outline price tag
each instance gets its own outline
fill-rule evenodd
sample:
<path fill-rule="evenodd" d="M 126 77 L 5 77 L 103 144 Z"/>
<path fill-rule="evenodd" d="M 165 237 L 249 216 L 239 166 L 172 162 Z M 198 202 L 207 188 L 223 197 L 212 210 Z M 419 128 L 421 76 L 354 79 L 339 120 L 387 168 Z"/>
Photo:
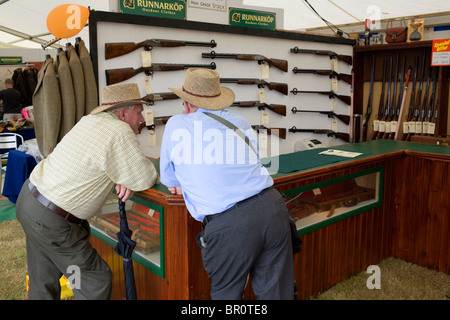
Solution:
<path fill-rule="evenodd" d="M 145 116 L 146 126 L 150 126 L 154 124 L 154 119 L 153 110 L 148 109 L 146 110 L 145 111 Z"/>
<path fill-rule="evenodd" d="M 428 131 L 428 126 L 429 122 L 425 121 L 424 121 L 422 125 L 422 131 L 425 135 Z"/>
<path fill-rule="evenodd" d="M 269 125 L 269 113 L 265 110 L 263 110 L 261 114 L 261 124 L 265 126 Z"/>
<path fill-rule="evenodd" d="M 145 76 L 144 84 L 145 88 L 146 94 L 151 94 L 153 92 L 152 89 L 150 81 L 150 77 L 149 76 Z"/>
<path fill-rule="evenodd" d="M 258 132 L 259 153 L 260 158 L 264 158 L 268 156 L 267 152 L 268 148 L 268 137 L 267 130 L 263 129 L 259 129 Z"/>
<path fill-rule="evenodd" d="M 264 103 L 266 102 L 265 99 L 265 93 L 264 88 L 260 88 L 258 92 L 259 94 L 259 99 L 260 103 Z"/>
<path fill-rule="evenodd" d="M 337 92 L 338 90 L 338 79 L 336 78 L 332 78 L 331 81 L 331 85 L 332 91 Z"/>
<path fill-rule="evenodd" d="M 148 146 L 156 146 L 156 130 L 149 130 L 148 138 L 147 142 Z"/>
<path fill-rule="evenodd" d="M 331 125 L 331 129 L 332 131 L 336 132 L 338 131 L 338 127 L 336 119 L 332 119 Z"/>
<path fill-rule="evenodd" d="M 379 127 L 380 121 L 378 120 L 374 120 L 373 123 L 374 131 L 379 131 Z"/>
<path fill-rule="evenodd" d="M 385 130 L 382 132 L 390 133 L 391 122 L 389 121 L 390 122 L 385 122 Z"/>
<path fill-rule="evenodd" d="M 414 121 L 410 121 L 409 124 L 409 133 L 415 133 L 416 131 L 416 122 Z"/>
<path fill-rule="evenodd" d="M 262 64 L 261 65 L 261 78 L 264 79 L 269 79 L 269 65 L 265 63 L 264 63 Z"/>
<path fill-rule="evenodd" d="M 377 131 L 381 132 L 385 132 L 386 128 L 386 122 L 384 121 L 380 121 L 379 124 L 379 130 Z"/>
<path fill-rule="evenodd" d="M 409 133 L 409 122 L 404 122 L 403 125 L 403 133 L 405 134 Z"/>
<path fill-rule="evenodd" d="M 151 67 L 152 65 L 151 51 L 147 51 L 145 50 L 141 52 L 142 66 L 145 67 Z"/>
<path fill-rule="evenodd" d="M 397 128 L 397 121 L 391 121 L 390 126 L 390 131 L 391 133 L 395 133 Z"/>
<path fill-rule="evenodd" d="M 422 132 L 422 122 L 418 121 L 416 121 L 415 129 L 415 133 L 421 134 Z"/>
<path fill-rule="evenodd" d="M 435 133 L 435 123 L 431 122 L 428 124 L 428 128 L 427 133 L 431 135 L 434 135 Z"/>

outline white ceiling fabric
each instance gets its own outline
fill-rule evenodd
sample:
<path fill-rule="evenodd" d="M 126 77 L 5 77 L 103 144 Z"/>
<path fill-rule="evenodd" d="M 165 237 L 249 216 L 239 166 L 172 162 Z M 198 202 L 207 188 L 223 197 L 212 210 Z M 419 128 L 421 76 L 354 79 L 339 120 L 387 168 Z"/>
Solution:
<path fill-rule="evenodd" d="M 348 24 L 362 22 L 367 18 L 377 19 L 391 19 L 404 16 L 410 16 L 446 12 L 450 12 L 450 0 L 399 0 L 395 1 L 389 0 L 307 0 L 323 18 L 335 25 Z M 49 41 L 55 38 L 47 30 L 46 21 L 48 13 L 54 8 L 62 4 L 68 3 L 81 5 L 99 11 L 109 11 L 109 0 L 71 0 L 67 2 L 59 0 L 11 0 L 4 2 L 0 1 L 0 28 L 5 28 L 19 32 L 25 36 L 29 36 Z M 312 12 L 303 0 L 243 0 L 243 5 L 265 7 L 284 8 L 284 30 L 299 30 L 327 26 L 324 22 Z M 0 44 L 5 43 L 9 46 L 36 48 L 41 48 L 41 44 L 31 41 L 0 31 Z M 85 27 L 78 36 L 84 39 L 88 39 L 88 31 Z M 67 41 L 63 39 L 58 43 L 64 46 Z"/>

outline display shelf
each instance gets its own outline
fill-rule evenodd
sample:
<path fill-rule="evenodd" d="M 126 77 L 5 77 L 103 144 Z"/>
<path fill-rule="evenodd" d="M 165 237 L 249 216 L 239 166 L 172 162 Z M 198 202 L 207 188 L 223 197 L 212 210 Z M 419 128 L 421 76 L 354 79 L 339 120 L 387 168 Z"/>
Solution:
<path fill-rule="evenodd" d="M 366 170 L 342 177 L 332 179 L 290 190 L 283 192 L 286 198 L 286 202 L 289 212 L 296 224 L 299 236 L 327 226 L 338 221 L 345 219 L 362 212 L 381 206 L 382 200 L 384 173 L 384 167 L 378 167 L 372 169 Z"/>
<path fill-rule="evenodd" d="M 133 231 L 132 239 L 137 243 L 132 256 L 134 260 L 164 278 L 164 229 L 163 225 L 164 217 L 164 209 L 160 206 L 135 196 L 125 203 L 125 207 L 129 228 Z M 117 241 L 117 234 L 120 229 L 120 224 L 119 209 L 116 195 L 112 195 L 106 202 L 101 209 L 100 213 L 89 220 L 93 235 L 102 240 L 109 245 L 115 248 Z"/>

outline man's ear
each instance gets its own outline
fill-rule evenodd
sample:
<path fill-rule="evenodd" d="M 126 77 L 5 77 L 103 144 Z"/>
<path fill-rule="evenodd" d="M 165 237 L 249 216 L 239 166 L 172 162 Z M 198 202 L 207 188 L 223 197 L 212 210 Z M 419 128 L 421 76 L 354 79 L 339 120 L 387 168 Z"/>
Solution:
<path fill-rule="evenodd" d="M 125 118 L 126 110 L 127 109 L 123 108 L 119 110 L 118 114 L 117 114 L 119 119 L 122 120 L 126 119 Z"/>

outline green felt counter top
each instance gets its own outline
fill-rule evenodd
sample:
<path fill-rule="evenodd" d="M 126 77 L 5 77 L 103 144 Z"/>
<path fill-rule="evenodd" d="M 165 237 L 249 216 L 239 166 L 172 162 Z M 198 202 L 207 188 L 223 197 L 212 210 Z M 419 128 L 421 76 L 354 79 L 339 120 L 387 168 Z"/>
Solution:
<path fill-rule="evenodd" d="M 301 151 L 289 154 L 280 155 L 280 169 L 282 169 L 283 161 L 288 164 L 293 161 L 301 162 L 300 169 L 286 173 L 279 172 L 271 174 L 273 178 L 284 177 L 293 174 L 297 174 L 305 171 L 328 166 L 338 164 L 384 155 L 397 152 L 410 152 L 427 153 L 445 156 L 450 156 L 450 146 L 417 143 L 400 141 L 384 140 L 374 140 L 366 142 L 340 145 L 339 146 Z M 317 155 L 320 151 L 332 149 L 363 153 L 362 155 L 354 158 L 347 158 L 323 155 Z M 169 194 L 171 194 L 166 187 L 160 183 L 156 183 L 151 189 Z M 159 174 L 159 159 L 151 159 Z M 262 159 L 263 163 L 268 159 Z"/>

